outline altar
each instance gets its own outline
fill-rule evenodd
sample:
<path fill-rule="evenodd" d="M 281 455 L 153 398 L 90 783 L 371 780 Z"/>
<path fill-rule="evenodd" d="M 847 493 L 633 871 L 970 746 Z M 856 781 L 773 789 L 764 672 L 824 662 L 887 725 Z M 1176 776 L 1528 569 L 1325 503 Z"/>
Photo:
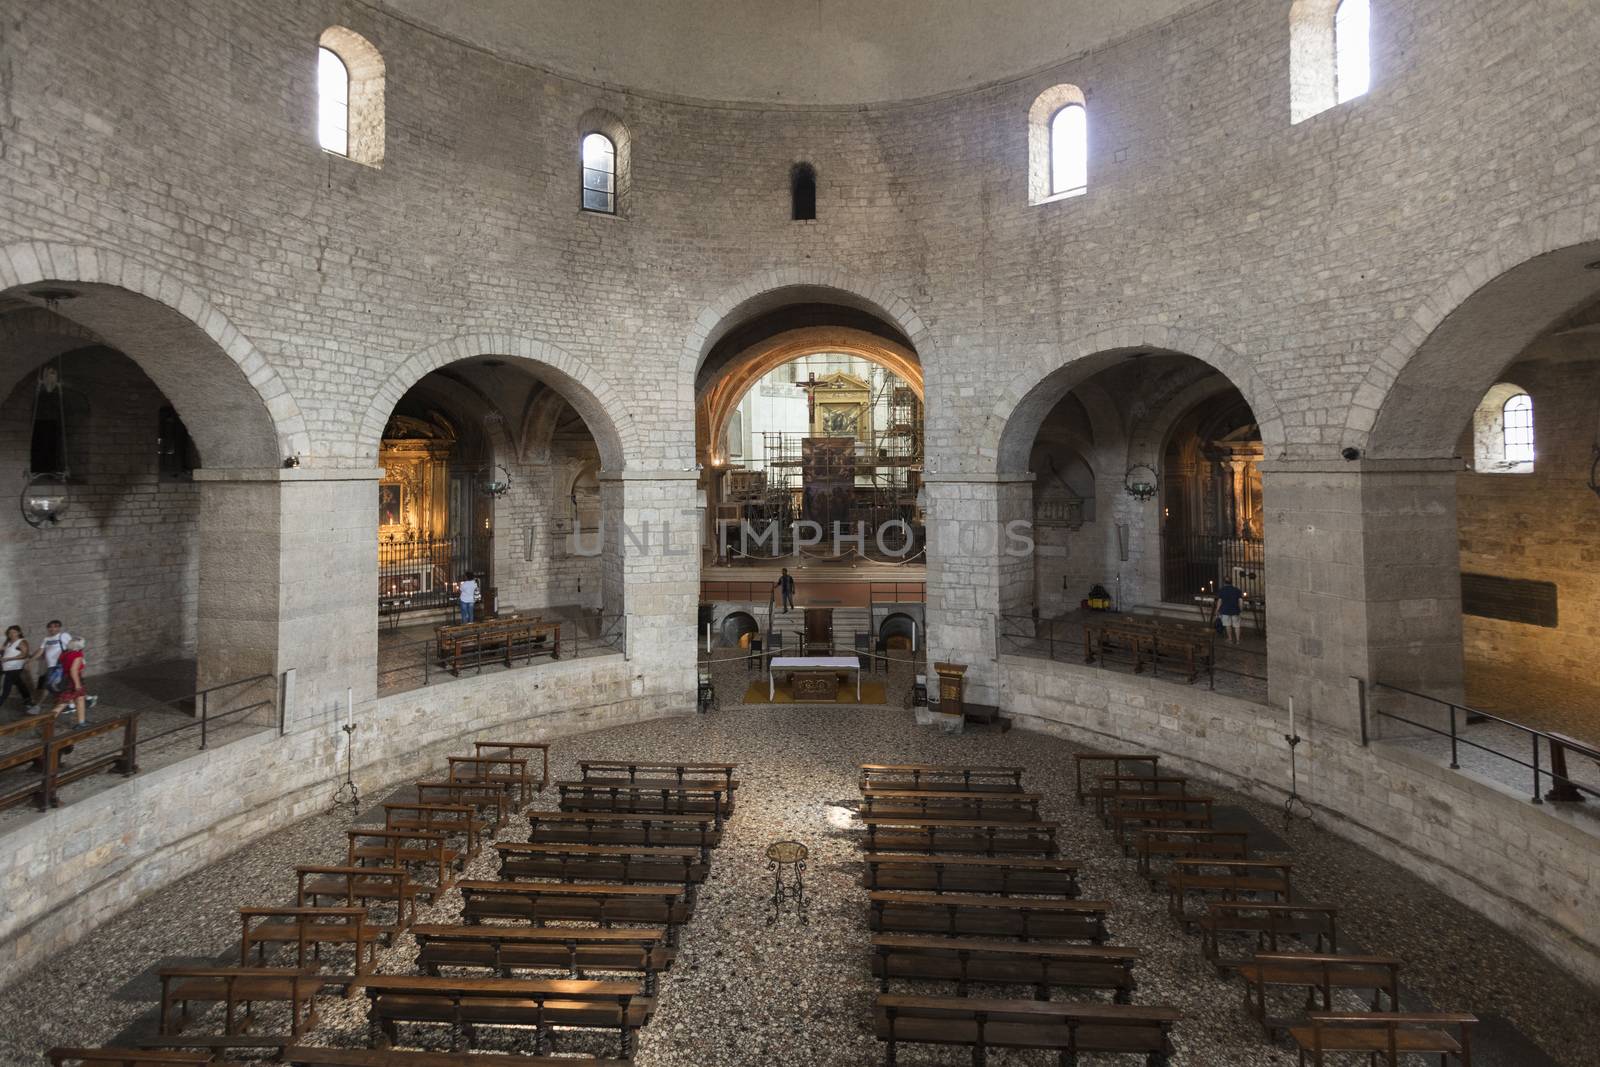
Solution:
<path fill-rule="evenodd" d="M 769 663 L 769 701 L 775 698 L 776 673 L 780 670 L 790 670 L 790 680 L 796 699 L 813 699 L 824 702 L 832 702 L 835 698 L 834 692 L 823 693 L 816 689 L 808 690 L 803 696 L 801 692 L 808 675 L 817 675 L 816 681 L 828 680 L 831 685 L 836 685 L 835 672 L 842 670 L 854 672 L 857 703 L 861 701 L 861 671 L 859 658 L 854 656 L 823 656 L 819 657 L 774 657 Z"/>

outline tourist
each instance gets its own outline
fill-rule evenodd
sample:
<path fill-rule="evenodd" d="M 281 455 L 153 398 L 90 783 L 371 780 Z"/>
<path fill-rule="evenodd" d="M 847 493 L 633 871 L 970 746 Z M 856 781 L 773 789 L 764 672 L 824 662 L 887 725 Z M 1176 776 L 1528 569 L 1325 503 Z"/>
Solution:
<path fill-rule="evenodd" d="M 1244 593 L 1229 580 L 1224 580 L 1223 584 L 1218 590 L 1214 599 L 1213 620 L 1222 625 L 1228 644 L 1239 645 L 1241 638 L 1240 622 Z"/>
<path fill-rule="evenodd" d="M 87 720 L 87 712 L 90 701 L 84 685 L 84 674 L 86 663 L 83 650 L 85 646 L 84 640 L 75 638 L 69 642 L 59 661 L 63 676 L 63 688 L 56 694 L 57 704 L 51 712 L 57 716 L 76 709 L 76 726 L 83 726 Z"/>
<path fill-rule="evenodd" d="M 0 707 L 4 706 L 5 701 L 15 686 L 24 709 L 28 709 L 35 703 L 31 687 L 24 668 L 31 657 L 30 647 L 20 626 L 12 625 L 7 628 L 3 645 L 0 649 L 0 667 L 3 671 L 3 679 L 0 683 Z"/>
<path fill-rule="evenodd" d="M 64 629 L 60 620 L 56 619 L 47 623 L 47 636 L 33 654 L 32 659 L 42 660 L 44 668 L 37 673 L 39 683 L 35 690 L 35 701 L 27 710 L 34 715 L 42 710 L 42 698 L 40 694 L 45 691 L 58 691 L 62 686 L 61 675 L 53 673 L 69 643 L 73 640 L 72 635 Z"/>
<path fill-rule="evenodd" d="M 475 577 L 474 573 L 469 571 L 460 583 L 458 593 L 460 623 L 472 623 L 474 619 L 475 603 L 479 597 L 479 584 Z"/>
<path fill-rule="evenodd" d="M 775 584 L 781 594 L 782 602 L 782 610 L 787 611 L 792 610 L 795 585 L 795 581 L 786 568 L 783 568 L 781 576 Z"/>

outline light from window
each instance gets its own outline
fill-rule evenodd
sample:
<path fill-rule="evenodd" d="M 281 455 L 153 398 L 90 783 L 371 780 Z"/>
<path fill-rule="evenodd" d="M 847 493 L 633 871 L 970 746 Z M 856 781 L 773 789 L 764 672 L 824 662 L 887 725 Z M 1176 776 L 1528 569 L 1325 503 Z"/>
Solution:
<path fill-rule="evenodd" d="M 615 213 L 616 163 L 614 144 L 608 137 L 599 133 L 590 133 L 584 137 L 581 145 L 582 165 L 582 206 L 584 210 L 606 213 Z"/>
<path fill-rule="evenodd" d="M 1087 184 L 1087 134 L 1086 109 L 1080 104 L 1073 103 L 1063 107 L 1052 117 L 1050 125 L 1050 188 L 1052 196 L 1073 195 L 1084 192 Z"/>
<path fill-rule="evenodd" d="M 348 156 L 349 92 L 349 76 L 345 63 L 330 48 L 320 47 L 318 59 L 318 141 L 324 150 Z"/>
<path fill-rule="evenodd" d="M 1506 401 L 1502 410 L 1504 459 L 1506 463 L 1530 464 L 1534 462 L 1533 404 L 1530 395 L 1523 393 L 1511 397 Z"/>
<path fill-rule="evenodd" d="M 1336 10 L 1334 18 L 1334 32 L 1336 92 L 1338 104 L 1366 94 L 1370 86 L 1370 0 L 1342 0 Z"/>

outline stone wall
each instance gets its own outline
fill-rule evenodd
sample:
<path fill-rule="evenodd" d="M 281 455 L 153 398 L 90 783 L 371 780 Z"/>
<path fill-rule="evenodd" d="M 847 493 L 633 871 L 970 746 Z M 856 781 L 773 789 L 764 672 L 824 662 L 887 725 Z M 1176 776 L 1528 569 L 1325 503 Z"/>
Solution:
<path fill-rule="evenodd" d="M 1504 786 L 1435 764 L 1405 750 L 1376 744 L 1365 748 L 1339 729 L 1301 716 L 1296 729 L 1306 741 L 1298 750 L 1300 788 L 1321 825 L 1398 863 L 1527 941 L 1560 965 L 1595 986 L 1600 986 L 1600 943 L 1592 919 L 1600 902 L 1600 845 L 1589 822 L 1546 805 L 1538 808 Z M 1288 794 L 1290 773 L 1283 712 L 1202 690 L 1069 664 L 1002 656 L 1009 710 L 1021 728 L 1036 729 L 1082 744 L 1157 752 L 1175 771 L 1195 773 L 1275 803 Z"/>

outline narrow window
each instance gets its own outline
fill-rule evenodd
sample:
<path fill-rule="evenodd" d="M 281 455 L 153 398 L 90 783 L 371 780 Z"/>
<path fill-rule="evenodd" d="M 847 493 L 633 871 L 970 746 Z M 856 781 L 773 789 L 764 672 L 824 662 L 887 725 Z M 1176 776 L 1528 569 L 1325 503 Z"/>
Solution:
<path fill-rule="evenodd" d="M 1335 77 L 1337 102 L 1342 103 L 1365 94 L 1370 86 L 1370 0 L 1342 0 L 1334 14 Z"/>
<path fill-rule="evenodd" d="M 816 220 L 816 177 L 814 168 L 809 163 L 799 163 L 793 168 L 791 185 L 792 219 L 797 221 Z"/>
<path fill-rule="evenodd" d="M 167 406 L 160 409 L 158 416 L 158 472 L 164 480 L 188 479 L 199 464 L 198 455 L 188 432 L 174 408 Z"/>
<path fill-rule="evenodd" d="M 325 150 L 342 155 L 349 155 L 349 75 L 345 64 L 334 51 L 326 47 L 319 47 L 318 54 L 318 136 L 320 146 Z"/>
<path fill-rule="evenodd" d="M 616 154 L 613 142 L 602 133 L 590 133 L 583 138 L 581 147 L 582 165 L 582 206 L 584 210 L 610 214 L 614 214 L 616 209 Z"/>
<path fill-rule="evenodd" d="M 1524 392 L 1508 398 L 1503 407 L 1503 457 L 1506 464 L 1532 464 L 1535 458 L 1533 428 L 1533 404 L 1530 396 Z"/>
<path fill-rule="evenodd" d="M 1087 183 L 1087 134 L 1086 111 L 1084 105 L 1073 103 L 1060 108 L 1050 120 L 1050 191 L 1052 196 L 1074 195 L 1085 191 Z"/>

